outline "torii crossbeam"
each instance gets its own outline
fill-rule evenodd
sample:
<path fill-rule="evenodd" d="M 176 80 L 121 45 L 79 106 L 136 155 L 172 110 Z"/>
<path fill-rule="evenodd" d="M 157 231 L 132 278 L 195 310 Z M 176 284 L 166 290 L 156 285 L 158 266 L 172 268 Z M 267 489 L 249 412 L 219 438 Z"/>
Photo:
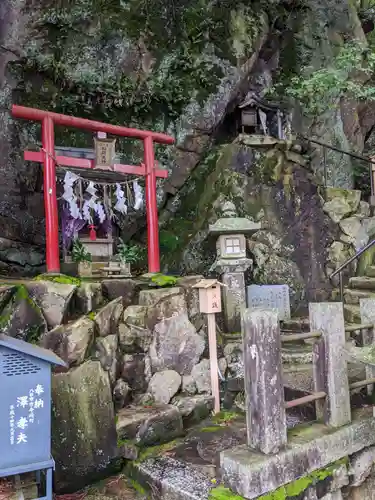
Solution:
<path fill-rule="evenodd" d="M 57 125 L 81 129 L 96 132 L 102 132 L 122 137 L 127 137 L 142 140 L 144 144 L 144 163 L 139 166 L 124 165 L 118 164 L 114 165 L 114 172 L 145 176 L 145 191 L 147 226 L 148 244 L 148 270 L 152 273 L 160 271 L 160 259 L 157 202 L 156 193 L 156 177 L 166 178 L 168 174 L 166 170 L 157 169 L 154 154 L 154 142 L 164 144 L 174 144 L 174 139 L 170 136 L 160 133 L 129 128 L 99 122 L 21 106 L 12 105 L 12 113 L 13 117 L 42 122 L 42 152 L 24 151 L 24 160 L 43 163 L 44 181 L 44 196 L 46 227 L 46 265 L 48 273 L 60 273 L 58 210 L 56 187 L 56 164 L 63 166 L 93 169 L 96 163 L 92 160 L 59 156 L 55 157 L 54 126 Z"/>

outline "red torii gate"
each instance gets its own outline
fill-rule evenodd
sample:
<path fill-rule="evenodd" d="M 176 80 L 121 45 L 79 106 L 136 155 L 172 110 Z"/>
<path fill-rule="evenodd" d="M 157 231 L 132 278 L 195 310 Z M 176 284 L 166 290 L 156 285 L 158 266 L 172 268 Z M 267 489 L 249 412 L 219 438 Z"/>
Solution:
<path fill-rule="evenodd" d="M 71 167 L 92 168 L 96 165 L 92 160 L 59 156 L 55 157 L 54 125 L 77 128 L 95 132 L 102 132 L 123 137 L 135 138 L 144 141 L 144 163 L 139 166 L 124 165 L 118 164 L 114 165 L 114 171 L 122 173 L 145 176 L 145 192 L 148 242 L 148 270 L 152 273 L 160 271 L 159 235 L 158 228 L 158 217 L 156 191 L 156 177 L 166 178 L 168 174 L 166 170 L 157 169 L 154 156 L 154 142 L 164 144 L 174 144 L 174 139 L 170 136 L 160 133 L 129 128 L 99 122 L 16 105 L 12 105 L 12 113 L 13 117 L 42 122 L 42 152 L 36 152 L 24 151 L 24 160 L 43 163 L 44 169 L 44 198 L 46 225 L 46 265 L 48 273 L 60 273 L 58 207 L 56 191 L 56 161 L 59 165 Z"/>

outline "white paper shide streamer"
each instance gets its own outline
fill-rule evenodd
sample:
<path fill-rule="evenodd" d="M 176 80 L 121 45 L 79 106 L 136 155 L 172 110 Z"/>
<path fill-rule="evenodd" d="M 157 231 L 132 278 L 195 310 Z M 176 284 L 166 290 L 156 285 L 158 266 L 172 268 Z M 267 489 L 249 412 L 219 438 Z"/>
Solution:
<path fill-rule="evenodd" d="M 99 219 L 100 224 L 102 224 L 106 218 L 106 216 L 105 211 L 101 202 L 97 202 L 95 207 L 95 211 Z"/>
<path fill-rule="evenodd" d="M 135 211 L 142 209 L 144 205 L 144 196 L 142 187 L 139 185 L 137 180 L 133 180 L 126 184 L 128 192 L 131 184 L 134 192 L 134 199 L 130 201 L 133 197 L 129 192 L 128 198 L 126 197 L 123 185 L 119 183 L 115 183 L 115 189 L 114 193 L 116 201 L 113 207 L 111 201 L 111 185 L 101 183 L 104 187 L 104 199 L 99 198 L 96 185 L 93 181 L 89 181 L 85 191 L 86 199 L 80 209 L 79 199 L 74 190 L 74 184 L 79 180 L 87 182 L 79 176 L 69 171 L 65 173 L 64 182 L 64 192 L 62 197 L 68 205 L 71 217 L 75 219 L 83 219 L 89 224 L 94 224 L 94 213 L 99 220 L 100 225 L 108 218 L 111 219 L 114 217 L 114 210 L 124 215 L 128 214 L 128 210 L 131 202 Z"/>
<path fill-rule="evenodd" d="M 141 209 L 143 206 L 143 195 L 142 188 L 141 188 L 136 180 L 133 181 L 134 199 L 135 197 L 134 204 L 134 209 L 137 210 Z"/>
<path fill-rule="evenodd" d="M 64 192 L 62 197 L 67 203 L 69 207 L 70 215 L 75 219 L 81 219 L 82 217 L 78 206 L 77 199 L 74 193 L 74 183 L 80 178 L 75 174 L 69 171 L 65 173 L 64 182 Z"/>
<path fill-rule="evenodd" d="M 90 181 L 88 186 L 86 189 L 86 193 L 90 194 L 92 196 L 87 200 L 86 200 L 84 204 L 82 209 L 83 213 L 83 217 L 89 224 L 93 224 L 92 212 L 90 210 L 95 211 L 98 197 L 96 194 L 96 189 L 92 181 Z"/>
<path fill-rule="evenodd" d="M 117 183 L 116 186 L 115 197 L 116 195 L 116 203 L 113 209 L 123 214 L 127 214 L 127 207 L 126 202 L 125 193 L 121 187 L 121 185 Z"/>

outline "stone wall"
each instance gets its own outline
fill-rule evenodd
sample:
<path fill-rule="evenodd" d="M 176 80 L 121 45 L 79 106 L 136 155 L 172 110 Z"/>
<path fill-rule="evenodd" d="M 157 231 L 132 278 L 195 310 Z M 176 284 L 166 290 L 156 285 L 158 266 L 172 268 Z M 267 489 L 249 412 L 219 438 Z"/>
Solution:
<path fill-rule="evenodd" d="M 23 287 L 2 287 L 2 331 L 10 335 L 30 341 L 52 350 L 66 362 L 68 369 L 58 369 L 53 377 L 53 455 L 56 462 L 55 487 L 58 491 L 74 491 L 120 467 L 124 457 L 129 458 L 129 449 L 123 445 L 131 439 L 140 448 L 167 441 L 182 434 L 185 426 L 209 414 L 213 406 L 205 320 L 198 310 L 198 291 L 191 287 L 202 277 L 194 276 L 179 279 L 173 288 L 150 288 L 148 280 L 105 280 L 101 283 L 86 283 L 64 277 L 65 283 L 42 280 L 29 281 Z M 226 361 L 223 357 L 218 361 L 222 372 L 226 372 Z"/>
<path fill-rule="evenodd" d="M 368 203 L 362 200 L 360 191 L 330 188 L 326 188 L 324 195 L 324 202 L 323 209 L 337 226 L 337 237 L 328 248 L 328 257 L 326 271 L 328 276 L 342 265 L 346 261 L 367 244 L 375 236 L 375 217 L 371 215 L 370 207 Z M 367 252 L 359 262 L 359 269 L 355 260 L 344 272 L 345 277 L 352 276 L 356 274 L 363 274 L 367 265 L 371 264 L 372 252 Z M 338 278 L 335 278 L 336 285 Z"/>

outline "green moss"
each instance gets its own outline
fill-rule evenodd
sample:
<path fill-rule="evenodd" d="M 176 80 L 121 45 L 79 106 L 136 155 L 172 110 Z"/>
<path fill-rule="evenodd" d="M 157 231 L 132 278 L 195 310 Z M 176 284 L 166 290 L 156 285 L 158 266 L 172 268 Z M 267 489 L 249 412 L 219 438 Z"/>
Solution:
<path fill-rule="evenodd" d="M 42 326 L 40 324 L 39 326 L 33 325 L 28 328 L 27 333 L 25 339 L 28 342 L 32 344 L 39 344 L 39 341 L 44 330 Z"/>
<path fill-rule="evenodd" d="M 154 446 L 146 448 L 141 451 L 138 459 L 137 462 L 142 462 L 152 457 L 156 457 L 162 455 L 162 454 L 171 450 L 176 447 L 179 442 L 178 440 L 176 440 L 163 444 Z"/>
<path fill-rule="evenodd" d="M 3 311 L 0 316 L 0 329 L 4 329 L 9 324 L 11 317 L 11 310 L 9 309 L 5 312 Z"/>
<path fill-rule="evenodd" d="M 41 274 L 34 278 L 34 280 L 39 281 L 48 281 L 61 284 L 69 284 L 79 286 L 81 285 L 81 280 L 77 278 L 69 276 L 62 274 L 57 275 Z"/>
<path fill-rule="evenodd" d="M 280 487 L 274 491 L 260 497 L 256 500 L 285 500 L 288 498 L 293 498 L 297 497 L 309 487 L 325 480 L 325 479 L 333 477 L 335 470 L 342 465 L 348 465 L 348 458 L 344 458 L 322 469 L 320 469 L 309 474 L 292 482 Z M 209 498 L 212 500 L 242 500 L 242 497 L 233 493 L 230 489 L 223 486 L 219 486 L 212 489 Z"/>
<path fill-rule="evenodd" d="M 298 425 L 292 429 L 288 430 L 288 437 L 297 437 L 303 440 L 308 440 L 315 436 L 317 432 L 315 426 L 313 426 L 309 423 L 304 423 Z M 325 426 L 320 429 L 319 433 L 320 432 L 325 434 L 329 434 L 335 431 L 334 428 L 330 428 Z"/>
<path fill-rule="evenodd" d="M 147 492 L 145 488 L 137 481 L 135 479 L 129 478 L 128 481 L 135 491 L 141 495 L 146 496 L 147 494 Z"/>
<path fill-rule="evenodd" d="M 219 486 L 214 488 L 210 491 L 209 499 L 212 500 L 245 500 L 244 497 L 237 495 L 230 490 L 230 489 L 223 486 Z"/>
<path fill-rule="evenodd" d="M 214 426 L 209 426 L 198 429 L 200 430 L 200 432 L 208 433 L 212 432 L 216 432 L 222 429 L 222 427 L 221 425 L 218 425 Z"/>
<path fill-rule="evenodd" d="M 219 424 L 222 423 L 227 423 L 236 419 L 240 418 L 241 416 L 238 412 L 226 411 L 222 411 L 213 416 L 212 421 Z"/>
<path fill-rule="evenodd" d="M 87 316 L 87 317 L 93 321 L 94 321 L 96 317 L 96 313 L 93 311 L 92 311 L 88 313 Z"/>
<path fill-rule="evenodd" d="M 30 307 L 37 311 L 40 316 L 44 317 L 39 307 L 32 298 L 31 298 L 25 285 L 14 285 L 14 292 L 5 304 L 2 304 L 3 308 L 0 318 L 0 329 L 4 329 L 10 324 L 16 304 L 21 302 L 26 301 Z M 28 342 L 37 345 L 44 330 L 43 325 L 26 325 L 24 333 L 24 339 Z"/>
<path fill-rule="evenodd" d="M 366 275 L 367 268 L 373 265 L 375 260 L 375 246 L 374 246 L 370 248 L 359 257 L 358 264 L 356 274 L 358 276 L 362 276 Z"/>
<path fill-rule="evenodd" d="M 195 273 L 205 272 L 215 259 L 214 251 L 215 245 L 207 239 L 203 241 L 202 246 L 195 247 L 194 241 L 196 237 L 200 239 L 199 235 L 207 230 L 210 219 L 218 208 L 216 203 L 218 196 L 238 202 L 239 207 L 243 201 L 236 198 L 237 194 L 235 188 L 237 181 L 242 178 L 231 167 L 231 160 L 237 150 L 237 146 L 232 144 L 225 144 L 214 148 L 209 152 L 204 160 L 192 173 L 188 181 L 180 192 L 181 203 L 173 217 L 163 226 L 164 234 L 174 235 L 178 239 L 179 245 L 161 253 L 162 263 L 169 269 L 181 269 L 181 256 L 189 252 L 190 258 L 196 260 Z"/>
<path fill-rule="evenodd" d="M 118 439 L 117 442 L 117 447 L 119 448 L 125 445 L 132 445 L 136 446 L 136 445 L 135 441 L 126 439 Z"/>
<path fill-rule="evenodd" d="M 179 237 L 175 234 L 168 230 L 164 230 L 160 231 L 159 239 L 160 243 L 160 248 L 162 252 L 173 252 L 178 249 L 179 245 Z"/>
<path fill-rule="evenodd" d="M 156 273 L 158 274 L 153 275 L 150 282 L 158 287 L 171 287 L 175 286 L 178 280 L 178 278 L 173 276 L 164 275 L 160 273 Z"/>
<path fill-rule="evenodd" d="M 121 2 L 98 0 L 61 0 L 57 5 L 53 2 L 44 3 L 45 7 L 40 13 L 24 58 L 8 65 L 15 74 L 19 83 L 14 95 L 16 101 L 26 105 L 113 123 L 163 131 L 170 129 L 179 117 L 185 113 L 187 106 L 192 100 L 197 108 L 203 105 L 210 95 L 217 92 L 220 83 L 230 64 L 235 68 L 245 62 L 253 52 L 266 17 L 264 13 L 272 3 L 260 0 L 245 5 L 233 0 L 214 2 L 203 0 L 165 2 L 164 0 L 151 0 L 144 2 L 129 0 Z M 59 127 L 56 131 L 56 140 L 59 144 L 87 148 L 92 142 L 91 134 Z M 119 141 L 120 152 L 135 155 L 126 161 L 139 160 L 140 146 L 133 141 Z M 270 17 L 276 19 L 279 14 L 273 13 Z"/>

